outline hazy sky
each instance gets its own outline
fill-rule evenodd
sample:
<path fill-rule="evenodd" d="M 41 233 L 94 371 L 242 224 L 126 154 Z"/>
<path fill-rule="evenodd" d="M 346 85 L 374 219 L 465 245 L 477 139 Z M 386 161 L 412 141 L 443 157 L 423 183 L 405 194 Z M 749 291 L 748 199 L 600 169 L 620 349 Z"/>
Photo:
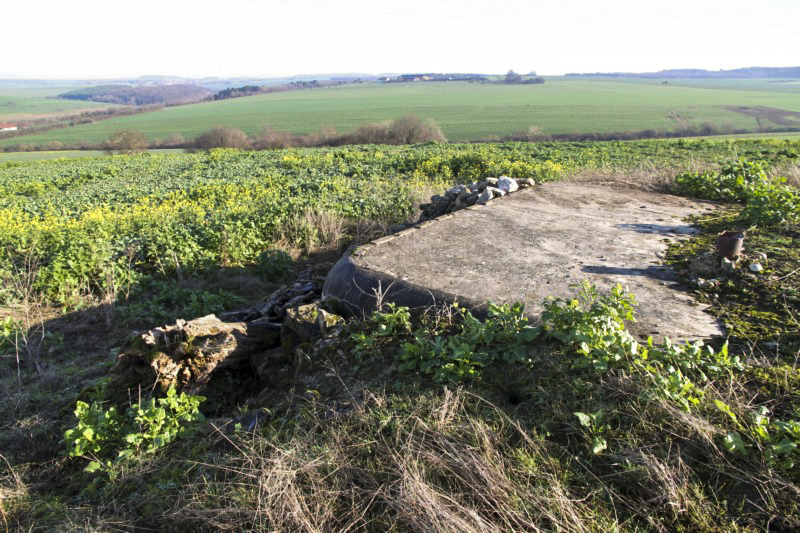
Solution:
<path fill-rule="evenodd" d="M 606 71 L 646 71 L 668 68 L 721 68 L 800 65 L 800 0 L 284 0 L 1 0 L 3 42 L 0 46 L 0 77 L 112 77 L 150 75 L 215 76 L 264 76 L 344 72 L 373 73 L 423 71 L 499 73 L 512 69 L 543 74 Z"/>

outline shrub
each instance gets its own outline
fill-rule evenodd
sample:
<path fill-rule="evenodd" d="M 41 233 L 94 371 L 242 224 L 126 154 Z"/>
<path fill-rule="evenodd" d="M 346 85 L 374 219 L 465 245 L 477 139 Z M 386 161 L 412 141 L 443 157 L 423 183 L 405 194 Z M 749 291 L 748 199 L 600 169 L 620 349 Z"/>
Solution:
<path fill-rule="evenodd" d="M 437 141 L 444 142 L 446 139 L 439 126 L 433 119 L 423 122 L 420 118 L 413 115 L 409 115 L 395 120 L 388 125 L 388 136 L 390 144 L 411 144 L 432 141 Z"/>
<path fill-rule="evenodd" d="M 267 279 L 273 281 L 281 281 L 285 279 L 291 271 L 292 263 L 291 257 L 285 251 L 279 250 L 267 250 L 260 255 L 257 268 L 258 273 Z"/>
<path fill-rule="evenodd" d="M 209 150 L 215 148 L 226 148 L 245 149 L 250 148 L 250 142 L 247 136 L 243 131 L 233 128 L 215 127 L 208 131 L 197 136 L 194 140 L 194 148 L 200 150 Z"/>
<path fill-rule="evenodd" d="M 146 150 L 149 145 L 145 136 L 142 132 L 135 130 L 122 130 L 112 133 L 104 144 L 103 149 L 106 153 L 110 154 L 114 153 L 131 154 L 141 151 Z"/>

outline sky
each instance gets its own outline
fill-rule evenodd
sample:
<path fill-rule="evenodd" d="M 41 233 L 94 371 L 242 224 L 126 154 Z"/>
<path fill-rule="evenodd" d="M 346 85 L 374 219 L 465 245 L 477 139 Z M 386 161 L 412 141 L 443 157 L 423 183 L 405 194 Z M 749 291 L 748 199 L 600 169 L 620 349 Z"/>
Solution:
<path fill-rule="evenodd" d="M 725 69 L 752 66 L 800 66 L 797 29 L 800 25 L 800 0 L 307 0 L 1 0 L 0 78 L 106 78 L 160 75 L 195 77 L 266 77 L 332 73 L 472 72 L 477 73 L 536 72 L 547 76 L 571 72 L 639 72 L 675 68 Z"/>

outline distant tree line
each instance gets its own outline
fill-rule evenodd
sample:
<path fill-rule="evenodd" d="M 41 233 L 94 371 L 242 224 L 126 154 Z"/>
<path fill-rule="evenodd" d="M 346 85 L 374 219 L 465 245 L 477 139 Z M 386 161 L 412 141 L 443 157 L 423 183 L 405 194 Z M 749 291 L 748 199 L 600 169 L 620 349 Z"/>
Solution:
<path fill-rule="evenodd" d="M 538 76 L 534 73 L 524 76 L 515 72 L 514 70 L 509 70 L 503 79 L 501 83 L 510 84 L 543 84 L 546 80 L 542 77 Z"/>
<path fill-rule="evenodd" d="M 149 105 L 161 105 L 170 106 L 202 101 L 211 93 L 201 86 L 186 84 L 173 84 L 171 85 L 146 86 L 112 85 L 97 86 L 78 89 L 59 94 L 59 98 L 138 106 Z"/>
<path fill-rule="evenodd" d="M 214 101 L 255 95 L 296 90 L 336 86 L 355 83 L 364 83 L 361 79 L 350 79 L 346 80 L 311 80 L 307 81 L 299 80 L 284 84 L 272 86 L 264 86 L 248 85 L 240 87 L 230 88 L 224 89 L 214 94 L 207 99 Z"/>
<path fill-rule="evenodd" d="M 634 73 L 628 72 L 616 72 L 574 73 L 567 73 L 566 76 L 573 77 L 650 78 L 710 78 L 714 79 L 735 78 L 800 78 L 800 67 L 750 67 L 736 69 L 712 71 L 703 69 L 672 69 L 655 72 Z"/>
<path fill-rule="evenodd" d="M 414 74 L 403 74 L 393 77 L 385 76 L 379 80 L 386 83 L 415 81 L 432 82 L 465 81 L 472 82 L 489 82 L 489 78 L 485 75 L 481 74 L 465 73 L 418 73 Z"/>

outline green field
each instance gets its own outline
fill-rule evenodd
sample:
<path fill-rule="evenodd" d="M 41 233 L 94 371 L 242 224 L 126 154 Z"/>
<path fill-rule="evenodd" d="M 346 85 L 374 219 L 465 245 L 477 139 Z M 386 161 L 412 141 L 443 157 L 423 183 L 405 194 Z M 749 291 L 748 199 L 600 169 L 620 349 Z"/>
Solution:
<path fill-rule="evenodd" d="M 7 531 L 608 531 L 745 531 L 800 531 L 800 275 L 800 191 L 773 177 L 800 177 L 800 140 L 649 140 L 636 142 L 432 143 L 398 146 L 372 145 L 256 151 L 225 149 L 179 154 L 146 154 L 0 163 L 0 511 L 0 528 Z M 657 266 L 642 254 L 642 269 L 674 270 L 677 282 L 725 326 L 725 337 L 697 341 L 636 339 L 628 328 L 636 298 L 620 285 L 609 293 L 588 284 L 567 299 L 550 299 L 535 325 L 518 304 L 488 305 L 488 317 L 473 316 L 462 306 L 438 306 L 419 316 L 389 304 L 364 319 L 346 317 L 334 298 L 315 302 L 329 269 L 350 247 L 383 236 L 393 223 L 418 219 L 418 203 L 453 186 L 503 174 L 541 183 L 574 178 L 588 186 L 619 185 L 686 196 L 685 205 L 711 199 L 718 207 L 689 221 L 698 233 L 681 239 L 651 236 L 668 242 Z M 712 259 L 719 233 L 746 231 L 746 252 L 725 271 Z M 455 283 L 491 283 L 501 272 L 484 269 Z M 263 305 L 269 297 L 300 293 L 282 305 Z M 221 313 L 256 305 L 255 313 Z M 571 246 L 574 235 L 565 232 L 561 246 Z"/>
<path fill-rule="evenodd" d="M 668 86 L 707 89 L 745 91 L 776 92 L 800 94 L 800 80 L 794 79 L 750 78 L 724 78 L 720 79 L 698 78 L 666 78 L 662 79 L 626 78 L 583 78 L 583 80 L 608 81 L 623 83 L 630 83 L 642 85 L 659 86 L 666 80 Z"/>
<path fill-rule="evenodd" d="M 0 87 L 0 121 L 10 121 L 34 119 L 40 117 L 101 108 L 115 107 L 115 104 L 58 99 L 54 97 L 61 93 L 75 88 L 70 87 L 4 88 Z"/>
<path fill-rule="evenodd" d="M 7 162 L 24 162 L 44 160 L 63 159 L 71 159 L 89 157 L 94 157 L 104 155 L 104 152 L 97 150 L 57 150 L 53 151 L 43 150 L 45 151 L 17 152 L 0 153 L 0 163 Z M 153 154 L 158 153 L 162 154 L 183 152 L 179 149 L 152 149 L 147 152 Z"/>
<path fill-rule="evenodd" d="M 788 132 L 786 133 L 757 133 L 737 134 L 691 137 L 686 137 L 686 138 L 698 140 L 703 139 L 709 140 L 730 139 L 761 139 L 784 140 L 796 140 L 800 139 L 800 132 Z"/>
<path fill-rule="evenodd" d="M 652 80 L 621 80 L 552 78 L 542 85 L 510 85 L 451 83 L 364 84 L 271 94 L 173 107 L 155 112 L 117 118 L 95 123 L 2 141 L 0 146 L 22 143 L 42 143 L 55 140 L 69 144 L 102 142 L 113 132 L 122 129 L 141 130 L 151 140 L 164 138 L 175 133 L 191 138 L 215 126 L 235 127 L 255 136 L 266 126 L 298 134 L 310 133 L 328 125 L 340 132 L 350 131 L 365 123 L 385 121 L 409 114 L 437 120 L 448 139 L 454 141 L 473 140 L 529 131 L 533 127 L 544 134 L 637 131 L 645 130 L 668 131 L 709 124 L 719 128 L 756 130 L 759 126 L 755 117 L 731 110 L 725 106 L 768 108 L 800 112 L 800 101 L 795 84 L 780 84 L 759 80 L 670 81 L 668 86 Z M 782 127 L 767 117 L 761 117 L 763 127 Z M 795 116 L 789 119 L 791 125 L 800 127 L 800 120 Z"/>

